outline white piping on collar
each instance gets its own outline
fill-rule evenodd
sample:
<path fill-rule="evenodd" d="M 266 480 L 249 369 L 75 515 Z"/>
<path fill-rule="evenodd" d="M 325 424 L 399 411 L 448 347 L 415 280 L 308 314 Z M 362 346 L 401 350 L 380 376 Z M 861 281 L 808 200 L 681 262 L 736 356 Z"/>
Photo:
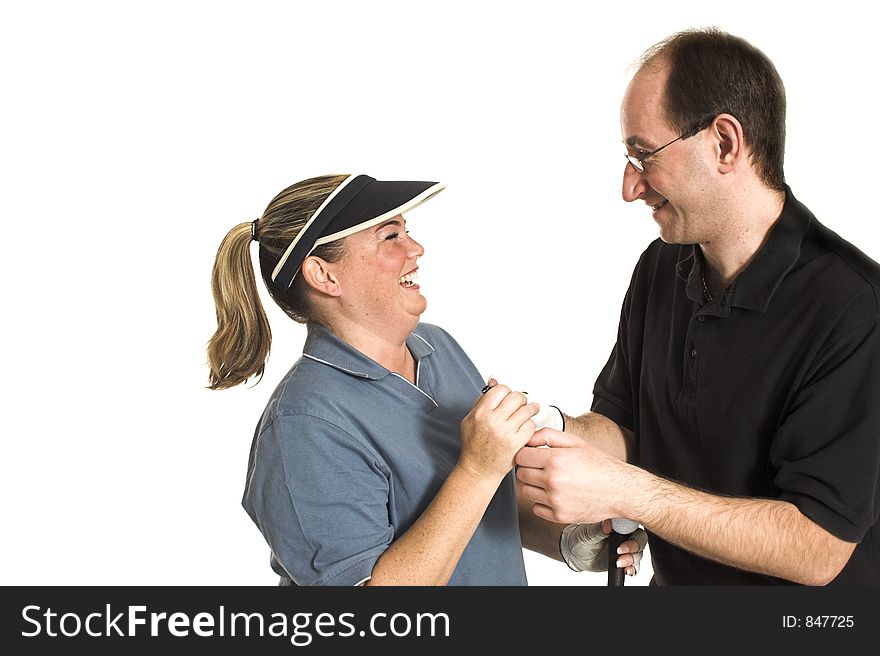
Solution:
<path fill-rule="evenodd" d="M 321 363 L 357 377 L 370 379 L 369 375 L 358 371 L 354 371 L 341 367 L 337 364 L 323 360 L 307 353 L 303 353 L 303 357 Z M 403 376 L 398 373 L 393 371 L 388 371 L 392 376 L 396 376 L 406 383 L 419 391 L 419 393 L 427 397 L 429 401 L 439 408 L 440 406 L 430 395 L 417 385 L 414 385 Z M 416 383 L 419 379 L 419 371 L 422 365 L 421 360 L 416 360 Z M 420 337 L 425 344 L 431 345 Z"/>
<path fill-rule="evenodd" d="M 368 374 L 347 369 L 336 364 L 315 357 L 307 353 L 303 353 L 303 357 L 306 357 L 316 361 L 327 365 L 353 375 L 363 378 L 369 378 Z"/>
<path fill-rule="evenodd" d="M 416 332 L 412 332 L 411 334 L 416 337 L 420 339 L 423 342 L 430 348 L 431 348 L 432 352 L 435 351 L 434 347 Z"/>
<path fill-rule="evenodd" d="M 415 385 L 403 376 L 395 372 L 390 372 L 391 375 L 396 376 L 411 386 L 422 394 L 432 402 L 436 406 L 434 407 L 439 407 L 436 401 L 428 394 Z"/>
<path fill-rule="evenodd" d="M 302 356 L 327 365 L 355 376 L 367 379 L 371 379 L 369 375 L 364 373 L 350 370 L 333 363 L 320 359 L 306 353 Z M 390 374 L 398 377 L 414 388 L 426 397 L 437 407 L 440 407 L 435 400 L 429 395 L 411 382 L 403 376 L 395 372 L 389 372 Z M 417 362 L 416 382 L 418 378 L 420 366 L 420 361 Z"/>

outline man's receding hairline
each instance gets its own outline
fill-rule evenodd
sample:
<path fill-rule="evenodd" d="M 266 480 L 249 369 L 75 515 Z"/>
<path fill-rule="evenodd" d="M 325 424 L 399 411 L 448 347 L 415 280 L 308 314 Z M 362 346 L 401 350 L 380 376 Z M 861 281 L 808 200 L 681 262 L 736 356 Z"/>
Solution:
<path fill-rule="evenodd" d="M 644 54 L 635 64 L 637 67 L 629 84 L 638 77 L 646 78 L 659 76 L 671 68 L 671 61 L 668 52 L 655 46 Z M 668 77 L 660 97 L 660 108 L 664 122 L 670 127 L 674 129 L 678 127 L 670 117 L 667 106 Z M 651 50 L 657 50 L 652 53 Z"/>

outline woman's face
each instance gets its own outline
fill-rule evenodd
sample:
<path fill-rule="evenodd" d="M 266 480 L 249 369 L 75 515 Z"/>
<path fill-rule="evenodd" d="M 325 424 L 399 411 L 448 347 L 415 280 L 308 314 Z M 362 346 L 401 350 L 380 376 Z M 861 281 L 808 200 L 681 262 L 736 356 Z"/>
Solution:
<path fill-rule="evenodd" d="M 407 335 L 417 325 L 420 316 L 426 308 L 427 302 L 420 290 L 416 275 L 418 258 L 424 253 L 423 247 L 407 235 L 404 218 L 398 215 L 381 224 L 358 232 L 346 238 L 346 255 L 338 264 L 337 272 L 343 292 L 341 299 L 346 314 L 360 324 L 371 326 L 384 330 L 391 328 L 405 329 Z"/>

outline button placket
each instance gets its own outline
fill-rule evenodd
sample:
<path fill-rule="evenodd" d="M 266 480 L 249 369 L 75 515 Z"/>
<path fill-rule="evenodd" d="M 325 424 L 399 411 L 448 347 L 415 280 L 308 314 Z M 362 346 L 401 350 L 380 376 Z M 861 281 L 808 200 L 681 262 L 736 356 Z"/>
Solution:
<path fill-rule="evenodd" d="M 706 315 L 698 312 L 698 314 L 693 315 L 689 323 L 683 356 L 684 364 L 683 368 L 684 372 L 684 393 L 695 398 L 697 391 L 697 376 L 699 360 L 711 323 L 706 323 Z"/>

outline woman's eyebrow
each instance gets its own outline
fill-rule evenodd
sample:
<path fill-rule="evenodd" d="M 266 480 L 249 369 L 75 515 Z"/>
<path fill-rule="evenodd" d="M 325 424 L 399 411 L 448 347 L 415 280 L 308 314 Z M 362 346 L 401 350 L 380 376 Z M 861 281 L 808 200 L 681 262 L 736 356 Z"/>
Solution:
<path fill-rule="evenodd" d="M 392 225 L 400 227 L 404 227 L 406 222 L 396 218 L 387 221 L 377 226 L 374 230 L 374 232 L 379 230 L 387 226 Z"/>

